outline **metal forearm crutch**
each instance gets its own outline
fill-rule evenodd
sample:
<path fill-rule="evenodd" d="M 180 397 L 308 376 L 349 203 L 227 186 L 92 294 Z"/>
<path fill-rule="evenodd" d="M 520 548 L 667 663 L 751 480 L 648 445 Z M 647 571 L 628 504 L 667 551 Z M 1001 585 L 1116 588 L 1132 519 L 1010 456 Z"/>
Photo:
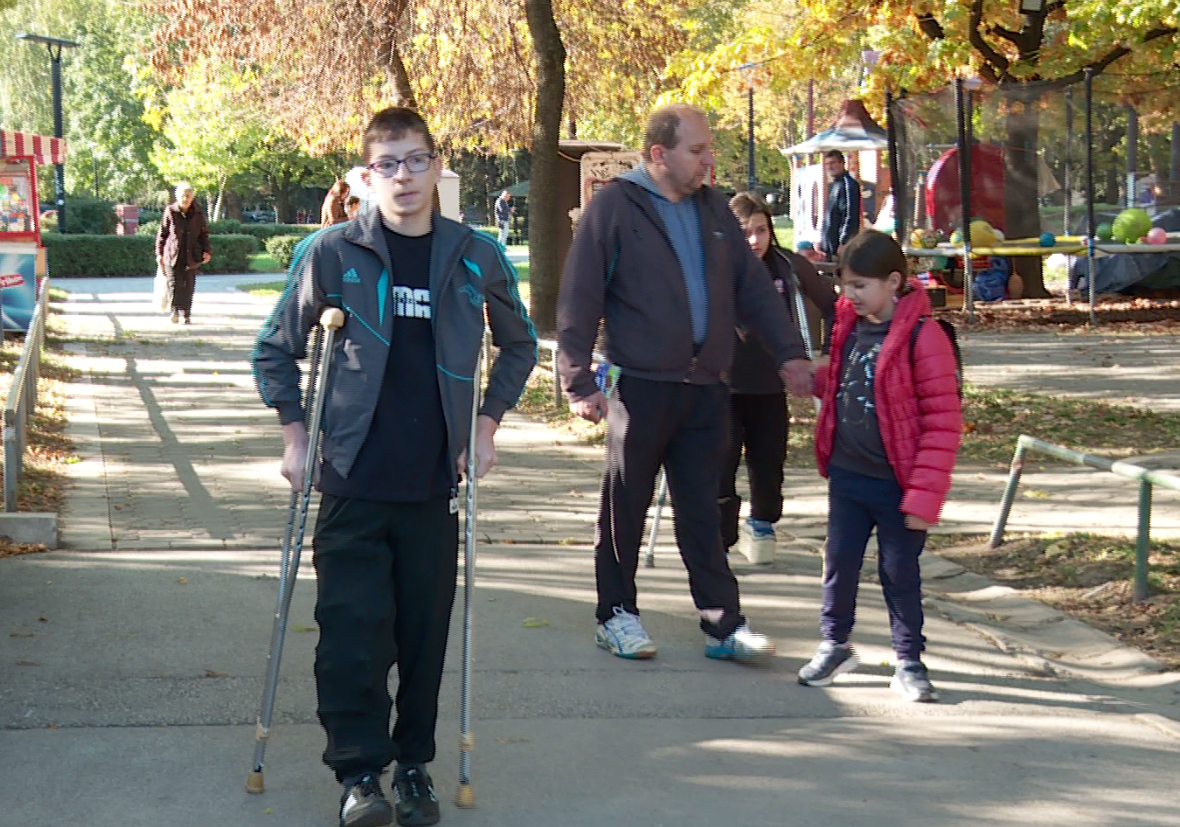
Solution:
<path fill-rule="evenodd" d="M 475 807 L 474 793 L 470 777 L 470 753 L 474 748 L 474 739 L 470 726 L 473 597 L 476 550 L 475 546 L 477 474 L 476 437 L 476 422 L 479 410 L 482 354 L 478 354 L 473 379 L 471 419 L 466 458 L 466 492 L 464 558 L 464 606 L 461 665 L 461 696 L 459 746 L 460 750 L 458 784 L 456 792 L 456 806 L 463 808 Z"/>
<path fill-rule="evenodd" d="M 300 491 L 292 493 L 282 552 L 279 592 L 267 661 L 267 669 L 262 700 L 256 728 L 253 768 L 247 777 L 246 790 L 250 793 L 262 793 L 264 789 L 263 761 L 273 713 L 280 662 L 291 601 L 296 581 L 310 501 L 312 479 L 316 465 L 324 400 L 335 333 L 344 325 L 344 312 L 338 308 L 327 308 L 322 314 L 313 338 L 311 367 L 306 395 L 311 412 L 308 449 Z M 320 377 L 320 361 L 325 365 Z"/>
<path fill-rule="evenodd" d="M 654 568 L 654 552 L 662 514 L 666 502 L 668 487 L 666 469 L 661 468 L 660 477 L 652 525 L 644 560 L 646 568 Z"/>

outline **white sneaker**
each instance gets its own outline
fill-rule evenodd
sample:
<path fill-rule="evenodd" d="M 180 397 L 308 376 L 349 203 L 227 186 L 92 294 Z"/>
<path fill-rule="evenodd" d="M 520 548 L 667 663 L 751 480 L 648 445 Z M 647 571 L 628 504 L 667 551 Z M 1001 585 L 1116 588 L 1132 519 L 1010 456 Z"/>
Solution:
<path fill-rule="evenodd" d="M 738 548 L 751 564 L 768 564 L 774 561 L 776 553 L 776 534 L 773 525 L 765 521 L 759 520 L 746 519 L 741 523 Z"/>
<path fill-rule="evenodd" d="M 742 624 L 724 640 L 719 640 L 706 634 L 704 655 L 710 658 L 751 663 L 764 663 L 776 652 L 775 642 L 764 635 L 753 632 L 747 624 Z"/>
<path fill-rule="evenodd" d="M 595 638 L 598 646 L 609 651 L 616 656 L 629 659 L 646 659 L 656 656 L 657 648 L 645 631 L 638 615 L 626 611 L 620 607 L 614 607 L 614 617 L 598 625 Z"/>

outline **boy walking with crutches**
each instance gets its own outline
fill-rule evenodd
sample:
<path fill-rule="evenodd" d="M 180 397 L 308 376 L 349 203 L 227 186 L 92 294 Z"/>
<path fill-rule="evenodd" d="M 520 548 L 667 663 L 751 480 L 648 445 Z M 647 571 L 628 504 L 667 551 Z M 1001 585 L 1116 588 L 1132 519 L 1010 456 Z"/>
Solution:
<path fill-rule="evenodd" d="M 313 541 L 317 586 L 316 618 L 320 631 L 315 664 L 319 718 L 328 738 L 323 758 L 342 785 L 341 827 L 382 827 L 396 818 L 400 825 L 428 825 L 439 821 L 439 807 L 425 765 L 434 758 L 438 698 L 457 574 L 459 483 L 466 462 L 476 373 L 486 317 L 498 350 L 474 427 L 475 476 L 482 477 L 496 462 L 494 435 L 503 413 L 514 405 L 535 362 L 535 333 L 516 289 L 515 272 L 494 240 L 432 212 L 432 198 L 442 169 L 429 128 L 415 111 L 394 107 L 375 114 L 363 136 L 365 175 L 379 209 L 316 233 L 297 252 L 284 293 L 260 335 L 251 361 L 263 401 L 278 411 L 284 439 L 282 474 L 299 489 L 310 439 L 300 403 L 298 360 L 305 357 L 308 333 L 327 305 L 344 309 L 347 318 L 325 360 L 321 471 L 317 485 L 322 495 Z M 380 774 L 394 762 L 392 807 L 379 785 Z M 397 663 L 396 715 L 392 725 L 387 673 Z"/>

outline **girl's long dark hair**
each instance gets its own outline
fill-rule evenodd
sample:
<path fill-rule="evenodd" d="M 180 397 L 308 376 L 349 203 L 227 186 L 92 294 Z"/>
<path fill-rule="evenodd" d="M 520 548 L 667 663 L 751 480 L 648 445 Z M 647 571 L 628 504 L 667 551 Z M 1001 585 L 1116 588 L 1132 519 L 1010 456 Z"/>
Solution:
<path fill-rule="evenodd" d="M 860 276 L 886 281 L 892 272 L 899 272 L 902 277 L 901 293 L 908 292 L 909 269 L 905 255 L 898 243 L 892 236 L 875 230 L 864 230 L 852 238 L 841 251 L 838 258 L 838 269 L 841 273 L 850 271 Z"/>

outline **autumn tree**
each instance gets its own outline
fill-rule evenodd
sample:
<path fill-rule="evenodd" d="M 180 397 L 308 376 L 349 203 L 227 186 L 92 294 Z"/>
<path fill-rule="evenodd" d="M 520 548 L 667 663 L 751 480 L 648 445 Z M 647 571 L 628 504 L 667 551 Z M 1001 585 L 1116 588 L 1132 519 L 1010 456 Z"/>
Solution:
<path fill-rule="evenodd" d="M 1001 90 L 1012 105 L 1006 108 L 1005 195 L 1007 236 L 1036 236 L 1041 232 L 1036 202 L 1036 164 L 1041 96 L 1082 80 L 1087 68 L 1100 80 L 1117 68 L 1119 77 L 1110 84 L 1127 96 L 1160 83 L 1155 73 L 1173 66 L 1180 9 L 1173 0 L 1047 0 L 1039 11 L 1023 15 L 1016 0 L 928 0 L 905 2 L 878 0 L 853 6 L 833 0 L 751 0 L 750 7 L 779 15 L 782 26 L 748 26 L 733 40 L 734 59 L 749 54 L 765 56 L 767 70 L 774 75 L 799 80 L 854 73 L 860 68 L 862 49 L 878 50 L 880 59 L 865 86 L 867 104 L 880 115 L 884 88 L 921 92 L 945 86 L 956 77 L 977 77 Z M 1018 264 L 1029 295 L 1045 295 L 1039 259 L 1021 259 Z M 703 70 L 685 76 L 686 88 L 709 79 Z M 1151 105 L 1175 108 L 1175 93 Z"/>
<path fill-rule="evenodd" d="M 560 265 L 553 221 L 569 220 L 554 207 L 557 148 L 561 123 L 586 124 L 597 132 L 624 112 L 632 124 L 662 87 L 661 72 L 668 56 L 684 42 L 676 17 L 688 0 L 624 0 L 606 5 L 586 0 L 520 0 L 475 4 L 449 0 L 428 3 L 411 0 L 309 0 L 294 15 L 287 4 L 272 0 L 243 4 L 235 0 L 145 0 L 161 20 L 154 62 L 164 77 L 179 83 L 191 58 L 200 56 L 257 73 L 261 80 L 250 101 L 290 135 L 316 151 L 355 146 L 366 119 L 376 109 L 393 103 L 420 107 L 445 152 L 468 147 L 494 153 L 530 144 L 533 156 L 533 183 L 530 190 L 530 285 L 537 326 L 551 330 Z"/>

